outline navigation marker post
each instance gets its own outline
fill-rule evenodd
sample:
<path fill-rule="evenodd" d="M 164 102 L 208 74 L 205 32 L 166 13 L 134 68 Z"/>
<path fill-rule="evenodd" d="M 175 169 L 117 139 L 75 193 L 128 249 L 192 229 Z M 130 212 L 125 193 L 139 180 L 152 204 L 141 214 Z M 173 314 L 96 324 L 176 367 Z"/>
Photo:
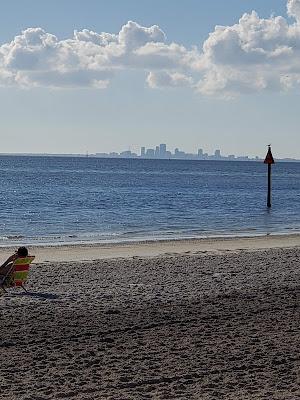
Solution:
<path fill-rule="evenodd" d="M 268 145 L 268 150 L 264 163 L 268 165 L 268 186 L 267 203 L 267 207 L 270 208 L 271 208 L 271 165 L 275 163 L 271 150 L 271 145 Z"/>

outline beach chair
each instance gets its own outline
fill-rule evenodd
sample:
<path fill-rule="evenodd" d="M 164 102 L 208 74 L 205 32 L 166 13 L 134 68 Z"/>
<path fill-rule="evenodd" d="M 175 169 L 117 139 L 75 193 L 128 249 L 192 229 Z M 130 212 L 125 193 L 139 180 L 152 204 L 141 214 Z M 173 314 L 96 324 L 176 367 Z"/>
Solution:
<path fill-rule="evenodd" d="M 6 275 L 0 283 L 0 287 L 6 292 L 6 288 L 15 287 L 21 287 L 26 293 L 27 291 L 24 286 L 27 280 L 30 266 L 35 257 L 36 256 L 28 256 L 26 257 L 18 257 L 13 263 Z"/>

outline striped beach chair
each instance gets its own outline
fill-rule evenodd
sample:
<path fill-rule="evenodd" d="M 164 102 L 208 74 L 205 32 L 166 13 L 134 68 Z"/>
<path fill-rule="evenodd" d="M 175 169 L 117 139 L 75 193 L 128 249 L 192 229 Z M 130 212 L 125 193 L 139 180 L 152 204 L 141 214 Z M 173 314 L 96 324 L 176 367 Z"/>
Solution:
<path fill-rule="evenodd" d="M 31 264 L 35 257 L 36 256 L 29 256 L 25 257 L 19 257 L 13 262 L 12 266 L 5 279 L 1 286 L 5 292 L 5 288 L 12 287 L 22 287 L 23 290 L 27 292 L 27 291 L 24 286 L 28 278 L 29 269 Z"/>

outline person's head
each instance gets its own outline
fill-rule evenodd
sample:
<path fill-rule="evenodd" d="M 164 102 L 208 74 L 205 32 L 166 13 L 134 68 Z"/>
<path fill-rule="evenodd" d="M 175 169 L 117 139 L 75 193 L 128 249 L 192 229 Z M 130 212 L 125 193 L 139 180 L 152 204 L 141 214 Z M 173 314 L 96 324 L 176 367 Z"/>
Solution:
<path fill-rule="evenodd" d="M 20 257 L 27 257 L 28 253 L 28 252 L 27 248 L 23 246 L 24 247 L 19 247 L 17 251 L 17 255 Z"/>

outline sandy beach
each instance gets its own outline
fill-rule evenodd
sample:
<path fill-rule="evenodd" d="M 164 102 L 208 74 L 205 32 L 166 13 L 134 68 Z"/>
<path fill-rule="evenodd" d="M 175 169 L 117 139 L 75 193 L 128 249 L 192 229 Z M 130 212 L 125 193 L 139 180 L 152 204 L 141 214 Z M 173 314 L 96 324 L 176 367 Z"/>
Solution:
<path fill-rule="evenodd" d="M 91 399 L 127 400 L 132 399 L 169 399 L 184 400 L 226 399 L 230 400 L 271 399 L 293 400 L 300 399 L 300 264 L 300 238 L 296 235 L 249 238 L 212 239 L 114 245 L 42 247 L 31 249 L 36 255 L 36 262 L 32 267 L 28 284 L 29 295 L 15 289 L 0 297 L 1 314 L 0 337 L 1 358 L 0 377 L 0 399 L 16 400 Z M 7 248 L 1 251 L 3 259 L 12 251 Z"/>
<path fill-rule="evenodd" d="M 90 261 L 101 259 L 124 258 L 137 256 L 142 257 L 167 256 L 174 255 L 207 253 L 214 254 L 222 253 L 227 251 L 256 250 L 268 249 L 300 247 L 300 234 L 293 234 L 291 235 L 267 235 L 244 237 L 229 237 L 175 240 L 159 240 L 136 242 L 86 244 L 82 243 L 57 245 L 52 246 L 40 245 L 29 247 L 32 253 L 36 254 L 37 262 L 41 263 L 45 262 Z M 19 246 L 11 247 L 1 247 L 1 254 L 3 258 L 8 257 Z"/>

